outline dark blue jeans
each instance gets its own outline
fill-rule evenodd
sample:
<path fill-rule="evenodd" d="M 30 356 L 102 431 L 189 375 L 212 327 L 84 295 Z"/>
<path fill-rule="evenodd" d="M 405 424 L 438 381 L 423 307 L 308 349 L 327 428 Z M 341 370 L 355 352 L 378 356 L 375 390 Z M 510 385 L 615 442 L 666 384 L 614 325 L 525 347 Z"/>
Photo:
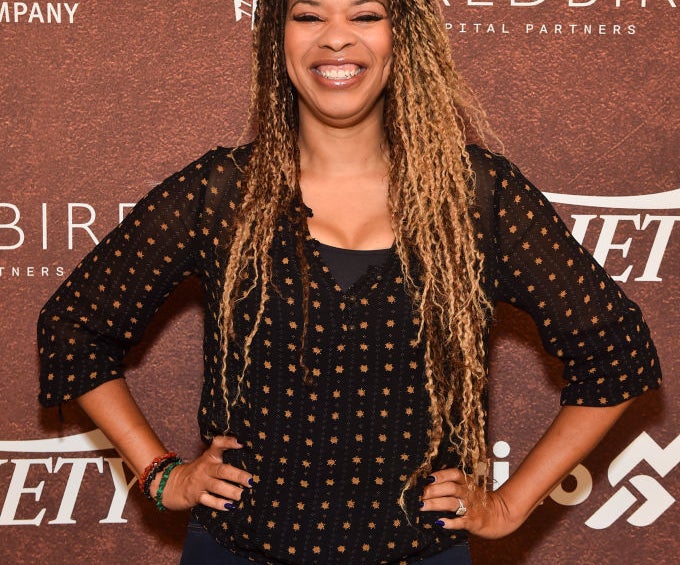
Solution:
<path fill-rule="evenodd" d="M 234 554 L 214 540 L 197 522 L 191 521 L 188 526 L 188 530 L 181 558 L 180 565 L 253 565 L 253 562 Z M 418 562 L 419 565 L 472 565 L 468 544 L 462 543 L 437 555 L 430 557 Z"/>

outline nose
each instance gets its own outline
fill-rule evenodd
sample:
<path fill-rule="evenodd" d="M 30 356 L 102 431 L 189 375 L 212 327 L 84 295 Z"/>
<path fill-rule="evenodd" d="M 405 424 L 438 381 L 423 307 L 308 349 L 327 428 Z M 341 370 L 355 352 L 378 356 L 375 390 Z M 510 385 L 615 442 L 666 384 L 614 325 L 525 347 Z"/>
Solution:
<path fill-rule="evenodd" d="M 356 39 L 353 30 L 351 30 L 347 22 L 333 19 L 327 22 L 324 30 L 319 39 L 320 45 L 322 47 L 330 49 L 335 52 L 339 52 L 348 47 L 354 44 Z"/>

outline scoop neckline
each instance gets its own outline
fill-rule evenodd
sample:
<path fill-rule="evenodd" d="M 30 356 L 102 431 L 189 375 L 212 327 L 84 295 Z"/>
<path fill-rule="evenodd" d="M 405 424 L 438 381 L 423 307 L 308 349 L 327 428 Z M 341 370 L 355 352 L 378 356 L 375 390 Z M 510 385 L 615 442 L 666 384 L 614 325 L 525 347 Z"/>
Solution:
<path fill-rule="evenodd" d="M 315 240 L 320 249 L 325 248 L 334 251 L 351 254 L 383 254 L 390 251 L 393 246 L 387 248 L 373 249 L 367 250 L 346 248 L 330 245 L 319 241 L 314 238 L 311 238 Z"/>

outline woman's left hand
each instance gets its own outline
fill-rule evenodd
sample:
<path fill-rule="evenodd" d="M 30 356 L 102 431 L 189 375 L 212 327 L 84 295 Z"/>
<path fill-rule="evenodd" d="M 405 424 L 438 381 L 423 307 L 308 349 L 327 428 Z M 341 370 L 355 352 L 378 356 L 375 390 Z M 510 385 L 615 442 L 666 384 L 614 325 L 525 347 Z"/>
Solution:
<path fill-rule="evenodd" d="M 448 530 L 464 530 L 481 537 L 491 539 L 500 538 L 509 534 L 518 528 L 524 520 L 513 515 L 501 493 L 497 491 L 484 493 L 481 487 L 476 486 L 473 479 L 465 474 L 459 469 L 452 468 L 433 472 L 430 479 L 431 483 L 424 488 L 421 511 L 434 512 L 459 513 L 455 518 L 438 517 L 433 519 L 437 525 Z"/>

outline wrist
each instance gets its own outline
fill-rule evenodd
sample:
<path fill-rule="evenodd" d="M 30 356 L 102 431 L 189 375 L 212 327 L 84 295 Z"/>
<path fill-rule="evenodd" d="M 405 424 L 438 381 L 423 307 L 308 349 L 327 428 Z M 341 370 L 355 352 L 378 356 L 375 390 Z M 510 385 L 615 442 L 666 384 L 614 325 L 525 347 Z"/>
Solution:
<path fill-rule="evenodd" d="M 149 465 L 145 469 L 139 478 L 138 485 L 144 496 L 153 502 L 156 502 L 156 496 L 164 472 L 168 467 L 174 463 L 181 462 L 181 458 L 174 452 L 168 452 L 153 459 Z"/>
<path fill-rule="evenodd" d="M 162 476 L 162 472 L 158 472 L 150 483 L 148 491 L 148 496 L 145 492 L 145 497 L 155 503 L 158 490 L 161 480 Z"/>
<path fill-rule="evenodd" d="M 167 509 L 163 503 L 163 494 L 169 478 L 171 473 L 174 469 L 174 468 L 183 464 L 182 460 L 179 458 L 173 461 L 165 467 L 159 481 L 155 496 L 155 502 L 157 507 L 159 511 L 163 511 Z"/>
<path fill-rule="evenodd" d="M 493 493 L 499 499 L 499 503 L 502 505 L 508 520 L 513 523 L 518 527 L 526 520 L 533 511 L 541 502 L 541 500 L 534 500 L 531 495 L 521 489 L 513 488 L 513 485 L 507 482 Z"/>

